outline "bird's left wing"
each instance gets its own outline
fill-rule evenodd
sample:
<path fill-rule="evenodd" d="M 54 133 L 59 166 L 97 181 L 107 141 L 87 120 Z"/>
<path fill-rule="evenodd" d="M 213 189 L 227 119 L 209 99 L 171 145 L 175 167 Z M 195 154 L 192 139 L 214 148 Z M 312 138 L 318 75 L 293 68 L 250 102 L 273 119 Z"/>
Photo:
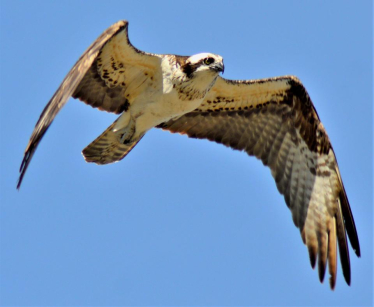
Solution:
<path fill-rule="evenodd" d="M 43 111 L 35 127 L 25 151 L 20 170 L 20 174 L 17 186 L 19 188 L 27 168 L 38 145 L 44 135 L 57 114 L 66 103 L 71 95 L 98 109 L 119 114 L 128 109 L 129 105 L 145 87 L 154 87 L 161 81 L 161 56 L 144 52 L 137 49 L 130 43 L 128 36 L 128 21 L 119 21 L 111 26 L 97 38 L 79 59 L 67 75 Z"/>
<path fill-rule="evenodd" d="M 261 159 L 265 166 L 269 166 L 279 191 L 283 195 L 288 206 L 292 213 L 294 223 L 300 230 L 303 241 L 308 247 L 311 263 L 314 268 L 318 256 L 319 278 L 323 281 L 327 262 L 329 263 L 330 281 L 331 288 L 334 288 L 336 279 L 336 242 L 338 242 L 343 273 L 348 284 L 350 283 L 350 263 L 346 235 L 346 231 L 357 255 L 360 256 L 360 248 L 354 221 L 338 168 L 337 162 L 327 134 L 304 87 L 297 78 L 289 76 L 275 78 L 249 81 L 231 81 L 219 77 L 199 108 L 177 119 L 162 123 L 159 127 L 170 131 L 188 135 L 193 138 L 206 139 L 220 143 L 237 150 L 242 150 Z"/>

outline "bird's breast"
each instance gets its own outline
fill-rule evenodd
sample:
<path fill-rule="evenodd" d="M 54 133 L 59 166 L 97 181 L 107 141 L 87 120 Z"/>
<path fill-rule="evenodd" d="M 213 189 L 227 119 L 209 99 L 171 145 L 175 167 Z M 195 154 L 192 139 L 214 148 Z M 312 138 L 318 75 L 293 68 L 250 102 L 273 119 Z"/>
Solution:
<path fill-rule="evenodd" d="M 131 114 L 136 121 L 137 130 L 146 131 L 166 121 L 180 116 L 192 111 L 201 105 L 203 99 L 202 98 L 187 100 L 181 100 L 177 91 L 174 89 L 166 94 L 155 97 L 151 97 L 134 102 L 130 109 Z"/>

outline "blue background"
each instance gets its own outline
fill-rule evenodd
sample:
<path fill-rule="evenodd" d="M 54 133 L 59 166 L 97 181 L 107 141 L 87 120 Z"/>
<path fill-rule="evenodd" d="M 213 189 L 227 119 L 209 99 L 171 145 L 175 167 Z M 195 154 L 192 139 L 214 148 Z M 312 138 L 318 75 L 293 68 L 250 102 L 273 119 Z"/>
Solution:
<path fill-rule="evenodd" d="M 333 1 L 77 1 L 1 1 L 1 47 L 0 177 L 1 225 L 0 299 L 2 305 L 287 305 L 352 306 L 371 305 L 373 298 L 373 147 L 372 1 Z M 316 271 L 311 269 L 307 252 L 283 199 L 278 193 L 269 170 L 259 161 L 244 154 L 207 141 L 194 140 L 153 129 L 124 160 L 113 165 L 101 166 L 85 163 L 79 152 L 106 128 L 116 117 L 71 99 L 58 116 L 38 148 L 19 193 L 15 188 L 20 163 L 31 132 L 42 110 L 68 71 L 83 52 L 107 27 L 120 19 L 130 20 L 129 37 L 137 48 L 150 52 L 189 55 L 206 51 L 223 55 L 225 62 L 225 79 L 254 79 L 290 74 L 298 76 L 306 86 L 333 144 L 356 223 L 362 250 L 362 258 L 358 259 L 351 249 L 352 287 L 347 286 L 339 268 L 336 291 L 330 291 L 327 278 L 321 286 Z"/>

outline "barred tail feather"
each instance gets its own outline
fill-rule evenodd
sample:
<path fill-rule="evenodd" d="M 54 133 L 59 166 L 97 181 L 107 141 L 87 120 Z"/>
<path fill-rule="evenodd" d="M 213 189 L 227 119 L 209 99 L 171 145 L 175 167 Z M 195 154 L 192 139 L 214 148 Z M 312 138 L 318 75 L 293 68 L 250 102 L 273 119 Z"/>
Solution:
<path fill-rule="evenodd" d="M 141 139 L 144 134 L 141 135 L 135 139 L 125 143 L 121 143 L 120 140 L 119 131 L 114 132 L 113 130 L 116 123 L 116 120 L 112 125 L 107 128 L 103 133 L 85 148 L 83 149 L 82 153 L 87 163 L 88 162 L 93 162 L 100 165 L 107 164 L 120 161 L 122 159 L 132 150 Z"/>

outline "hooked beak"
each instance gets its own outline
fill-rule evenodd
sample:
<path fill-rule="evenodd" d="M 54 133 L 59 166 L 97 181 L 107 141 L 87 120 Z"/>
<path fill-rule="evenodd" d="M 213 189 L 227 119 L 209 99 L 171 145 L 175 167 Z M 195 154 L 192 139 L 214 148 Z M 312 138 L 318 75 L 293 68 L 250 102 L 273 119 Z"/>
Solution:
<path fill-rule="evenodd" d="M 214 70 L 219 73 L 222 72 L 223 75 L 224 71 L 224 66 L 223 62 L 221 63 L 217 63 L 210 67 Z"/>

